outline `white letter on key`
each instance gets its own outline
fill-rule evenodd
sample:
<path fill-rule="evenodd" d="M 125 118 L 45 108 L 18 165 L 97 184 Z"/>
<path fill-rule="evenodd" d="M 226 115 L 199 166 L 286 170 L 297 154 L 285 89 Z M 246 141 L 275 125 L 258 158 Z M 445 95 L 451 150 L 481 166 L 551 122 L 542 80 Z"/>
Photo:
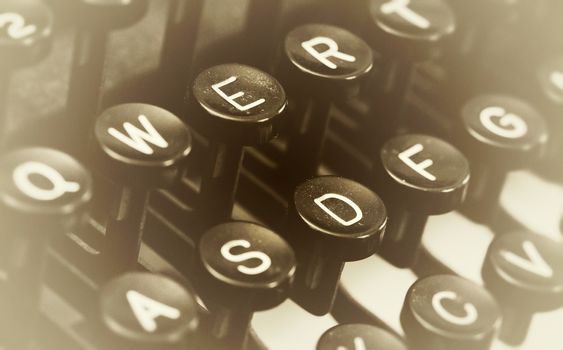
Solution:
<path fill-rule="evenodd" d="M 337 65 L 330 61 L 327 57 L 335 57 L 345 61 L 352 62 L 356 61 L 355 57 L 338 51 L 338 44 L 334 40 L 327 37 L 323 37 L 319 36 L 311 39 L 302 43 L 301 45 L 308 53 L 314 57 L 323 64 L 328 67 L 332 69 L 336 69 Z M 326 50 L 322 52 L 317 51 L 315 47 L 322 44 L 327 46 Z"/>
<path fill-rule="evenodd" d="M 240 91 L 230 96 L 225 94 L 221 89 L 222 87 L 232 83 L 238 79 L 234 76 L 232 76 L 227 79 L 221 82 L 212 85 L 213 90 L 218 94 L 225 100 L 236 108 L 241 111 L 246 111 L 261 104 L 265 102 L 265 99 L 262 98 L 244 106 L 234 100 L 238 98 L 244 96 L 244 92 Z"/>
<path fill-rule="evenodd" d="M 381 6 L 381 11 L 385 14 L 389 15 L 395 13 L 405 20 L 414 25 L 422 29 L 428 29 L 431 24 L 428 20 L 412 10 L 408 6 L 411 0 L 391 0 Z"/>

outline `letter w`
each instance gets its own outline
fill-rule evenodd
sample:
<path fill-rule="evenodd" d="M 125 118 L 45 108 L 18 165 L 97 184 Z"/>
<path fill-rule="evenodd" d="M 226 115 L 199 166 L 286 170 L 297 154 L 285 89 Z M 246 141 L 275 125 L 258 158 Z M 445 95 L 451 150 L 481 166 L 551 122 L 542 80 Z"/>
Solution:
<path fill-rule="evenodd" d="M 139 115 L 138 119 L 145 130 L 140 129 L 128 122 L 124 123 L 123 126 L 128 136 L 114 128 L 109 128 L 108 131 L 109 134 L 130 147 L 144 154 L 149 155 L 154 153 L 153 149 L 146 143 L 148 142 L 161 148 L 167 148 L 169 143 L 162 137 L 149 121 L 145 115 Z"/>

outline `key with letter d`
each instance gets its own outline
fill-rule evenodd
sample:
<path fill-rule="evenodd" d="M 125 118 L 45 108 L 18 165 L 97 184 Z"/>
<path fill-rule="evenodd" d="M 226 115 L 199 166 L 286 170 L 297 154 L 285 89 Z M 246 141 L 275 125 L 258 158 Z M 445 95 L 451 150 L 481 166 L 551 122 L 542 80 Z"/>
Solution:
<path fill-rule="evenodd" d="M 326 314 L 331 310 L 341 271 L 345 262 L 359 260 L 371 255 L 376 251 L 386 225 L 387 215 L 384 204 L 377 195 L 359 183 L 341 177 L 327 176 L 313 178 L 302 183 L 296 188 L 289 210 L 286 236 L 296 250 L 298 262 L 295 285 L 292 290 L 292 298 L 309 312 L 318 315 Z"/>

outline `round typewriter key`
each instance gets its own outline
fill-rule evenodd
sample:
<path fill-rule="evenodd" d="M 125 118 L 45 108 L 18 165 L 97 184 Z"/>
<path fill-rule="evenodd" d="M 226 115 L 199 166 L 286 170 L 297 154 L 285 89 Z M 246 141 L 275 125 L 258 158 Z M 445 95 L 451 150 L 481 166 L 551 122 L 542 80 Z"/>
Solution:
<path fill-rule="evenodd" d="M 382 329 L 371 325 L 363 324 L 342 324 L 331 328 L 322 335 L 317 345 L 317 350 L 351 349 L 380 350 L 407 350 L 406 346 L 397 337 Z"/>
<path fill-rule="evenodd" d="M 54 19 L 51 11 L 42 0 L 5 0 L 0 5 L 0 53 L 2 57 L 2 69 L 6 66 L 16 66 L 32 64 L 39 58 L 43 57 L 47 50 L 51 39 Z"/>
<path fill-rule="evenodd" d="M 202 213 L 207 216 L 205 220 L 212 224 L 228 221 L 231 216 L 238 179 L 239 170 L 243 157 L 243 146 L 248 145 L 256 145 L 268 142 L 277 135 L 280 120 L 284 113 L 287 102 L 284 90 L 275 78 L 255 68 L 238 64 L 224 64 L 207 69 L 198 75 L 192 87 L 188 92 L 187 103 L 189 124 L 210 140 L 200 191 L 203 203 Z"/>
<path fill-rule="evenodd" d="M 53 21 L 53 14 L 42 0 L 6 0 L 0 3 L 0 55 L 1 59 L 0 68 L 0 142 L 3 142 L 6 135 L 6 112 L 7 96 L 12 73 L 18 68 L 31 65 L 46 55 L 51 43 Z"/>
<path fill-rule="evenodd" d="M 163 109 L 150 105 L 138 104 L 123 104 L 105 110 L 96 120 L 94 153 L 98 168 L 115 186 L 117 191 L 106 229 L 106 245 L 104 253 L 107 254 L 108 263 L 113 273 L 136 267 L 141 240 L 146 208 L 151 189 L 166 187 L 175 182 L 180 175 L 182 162 L 191 151 L 191 132 L 178 117 Z"/>
<path fill-rule="evenodd" d="M 471 162 L 472 172 L 472 180 L 464 208 L 464 212 L 473 219 L 479 221 L 493 220 L 498 209 L 498 199 L 508 171 L 528 166 L 532 160 L 539 158 L 543 152 L 548 138 L 547 128 L 542 118 L 534 108 L 525 102 L 513 97 L 501 95 L 482 95 L 470 99 L 461 109 L 461 136 L 458 140 L 460 148 L 464 150 Z"/>
<path fill-rule="evenodd" d="M 290 206 L 287 237 L 295 248 L 299 264 L 291 297 L 308 311 L 317 315 L 323 315 L 330 311 L 335 295 L 340 275 L 345 262 L 360 260 L 375 253 L 386 225 L 387 216 L 385 206 L 379 197 L 369 189 L 358 183 L 341 177 L 327 176 L 310 179 L 297 186 Z"/>
<path fill-rule="evenodd" d="M 563 306 L 563 244 L 529 232 L 515 232 L 495 237 L 488 250 L 482 269 L 482 276 L 486 287 L 499 301 L 503 314 L 503 321 L 500 334 L 502 340 L 513 345 L 521 344 L 526 337 L 533 313 L 554 310 Z"/>
<path fill-rule="evenodd" d="M 285 41 L 285 65 L 283 74 L 286 78 L 290 98 L 294 104 L 292 114 L 292 124 L 289 131 L 286 165 L 287 170 L 298 181 L 314 175 L 321 158 L 327 126 L 328 128 L 330 108 L 334 100 L 345 100 L 359 91 L 359 81 L 368 75 L 374 65 L 371 49 L 363 40 L 346 30 L 334 26 L 321 24 L 310 24 L 297 27 L 287 34 Z"/>
<path fill-rule="evenodd" d="M 71 140 L 80 146 L 82 140 L 91 129 L 101 101 L 101 89 L 103 85 L 104 71 L 108 36 L 112 30 L 128 26 L 139 20 L 145 14 L 148 4 L 147 0 L 60 0 L 64 6 L 65 14 L 71 19 L 75 26 L 76 30 L 69 86 L 69 92 L 66 113 L 72 124 L 72 130 L 67 131 L 71 135 L 75 135 L 76 140 Z M 76 117 L 80 117 L 81 121 L 76 121 Z"/>
<path fill-rule="evenodd" d="M 400 318 L 410 348 L 414 350 L 439 349 L 457 349 L 478 350 L 489 349 L 500 325 L 501 319 L 500 310 L 493 297 L 483 288 L 469 281 L 455 275 L 435 275 L 418 280 L 412 285 L 406 295 Z"/>
<path fill-rule="evenodd" d="M 55 235 L 63 235 L 82 222 L 86 205 L 92 197 L 92 180 L 86 170 L 74 159 L 62 152 L 46 148 L 27 148 L 6 153 L 0 160 L 0 218 L 3 228 L 0 234 L 0 268 L 3 278 L 0 284 L 0 306 L 3 311 L 2 324 L 17 325 L 6 329 L 10 332 L 2 337 L 3 341 L 14 342 L 8 348 L 23 348 L 22 343 L 29 339 L 29 332 L 37 312 L 40 286 L 49 239 Z M 4 326 L 0 332 L 7 331 Z"/>
<path fill-rule="evenodd" d="M 189 333 L 194 332 L 198 324 L 198 307 L 194 298 L 185 288 L 175 281 L 163 275 L 141 272 L 124 274 L 109 281 L 102 288 L 100 294 L 100 313 L 105 333 L 110 335 L 106 341 L 116 347 L 122 348 L 151 349 L 185 349 L 189 342 Z"/>
<path fill-rule="evenodd" d="M 469 163 L 462 153 L 446 142 L 434 137 L 420 134 L 410 134 L 396 137 L 387 142 L 380 151 L 380 160 L 376 164 L 375 173 L 376 181 L 374 185 L 381 193 L 388 208 L 389 216 L 389 223 L 382 244 L 381 254 L 386 260 L 399 267 L 409 267 L 416 258 L 419 245 L 428 216 L 446 213 L 455 209 L 460 205 L 464 198 L 470 176 Z"/>
<path fill-rule="evenodd" d="M 209 329 L 210 336 L 218 342 L 225 345 L 230 349 L 243 349 L 246 341 L 250 321 L 254 312 L 272 308 L 280 304 L 287 298 L 295 270 L 296 263 L 293 250 L 281 237 L 263 226 L 246 222 L 229 222 L 212 227 L 202 237 L 199 244 L 199 278 L 197 286 L 199 291 L 210 311 L 212 320 Z"/>
<path fill-rule="evenodd" d="M 448 4 L 443 0 L 370 0 L 368 4 L 371 16 L 372 34 L 372 45 L 376 50 L 380 50 L 382 57 L 377 74 L 374 74 L 370 86 L 373 95 L 370 99 L 370 117 L 366 131 L 371 135 L 369 139 L 372 147 L 378 147 L 405 125 L 404 117 L 401 110 L 405 103 L 405 97 L 410 88 L 414 69 L 416 64 L 429 59 L 439 47 L 444 38 L 448 37 L 454 30 L 456 25 L 454 15 Z"/>

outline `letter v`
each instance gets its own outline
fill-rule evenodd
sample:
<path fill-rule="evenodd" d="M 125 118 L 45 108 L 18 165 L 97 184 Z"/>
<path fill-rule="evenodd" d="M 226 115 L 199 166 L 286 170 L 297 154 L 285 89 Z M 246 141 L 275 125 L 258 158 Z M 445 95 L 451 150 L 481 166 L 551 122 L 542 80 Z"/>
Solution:
<path fill-rule="evenodd" d="M 535 245 L 530 241 L 526 240 L 522 244 L 524 251 L 529 259 L 525 259 L 520 256 L 508 251 L 504 250 L 501 251 L 500 254 L 503 258 L 512 264 L 520 268 L 537 275 L 545 278 L 549 278 L 553 277 L 553 270 L 547 263 L 540 254 L 537 249 Z"/>

